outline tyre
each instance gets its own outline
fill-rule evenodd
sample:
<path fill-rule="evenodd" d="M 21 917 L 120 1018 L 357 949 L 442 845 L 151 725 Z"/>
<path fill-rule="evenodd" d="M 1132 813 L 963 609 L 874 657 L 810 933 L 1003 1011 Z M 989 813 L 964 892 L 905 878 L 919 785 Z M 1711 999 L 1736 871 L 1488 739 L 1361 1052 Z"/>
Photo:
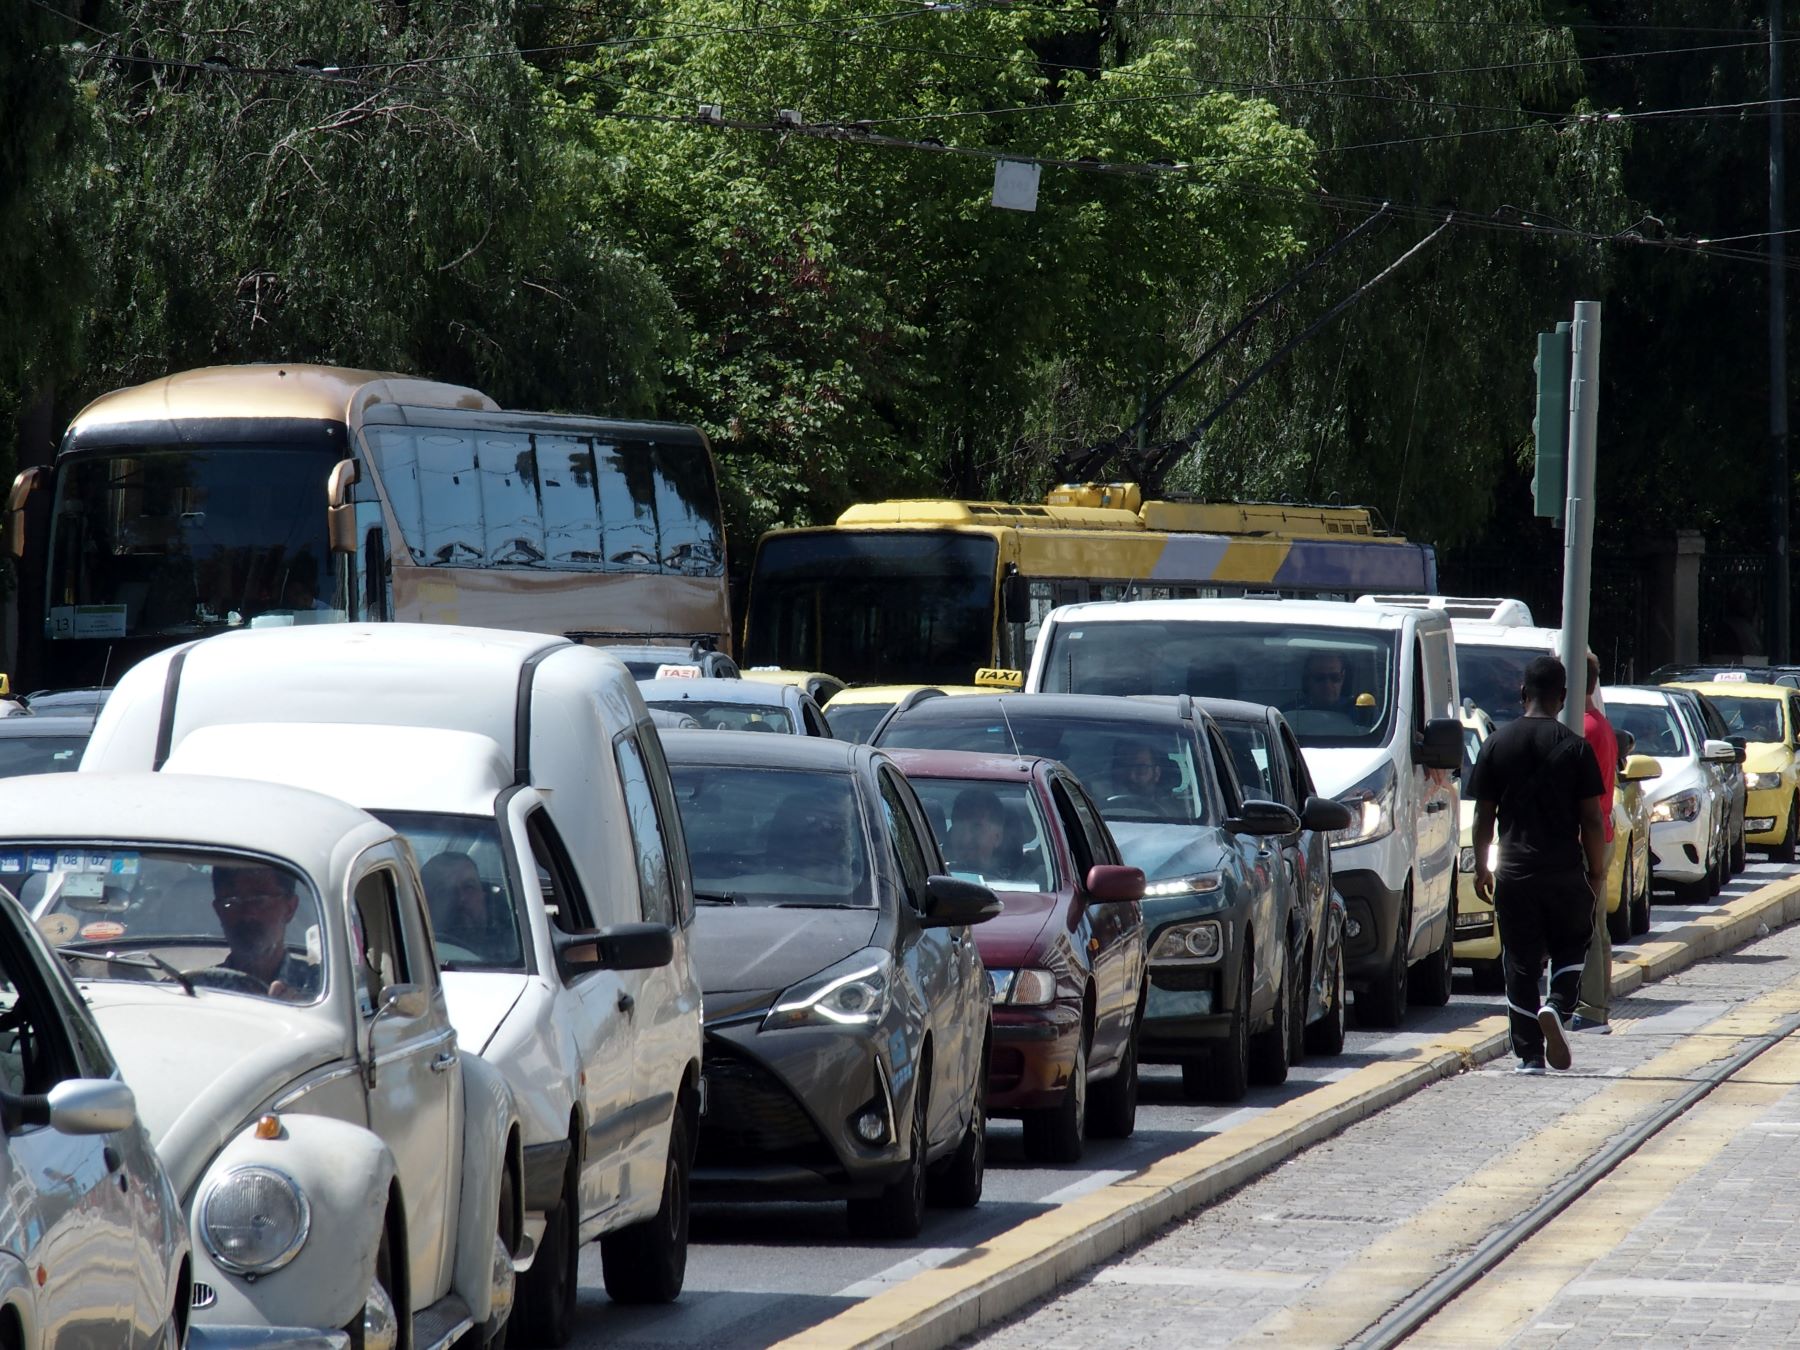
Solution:
<path fill-rule="evenodd" d="M 1039 1163 L 1068 1164 L 1079 1161 L 1084 1151 L 1088 1100 L 1088 1072 L 1091 1036 L 1084 1024 L 1077 1046 L 1075 1060 L 1066 1089 L 1058 1105 L 1025 1113 L 1022 1120 L 1024 1153 L 1028 1160 Z"/>
<path fill-rule="evenodd" d="M 1800 828 L 1800 795 L 1790 800 L 1785 832 L 1782 839 L 1771 851 L 1772 858 L 1778 862 L 1791 864 L 1795 862 L 1800 851 L 1800 837 L 1796 836 Z"/>
<path fill-rule="evenodd" d="M 1633 857 L 1628 854 L 1627 868 L 1632 880 L 1630 906 L 1630 931 L 1633 936 L 1640 936 L 1649 932 L 1651 925 L 1650 902 L 1650 888 L 1647 877 L 1636 877 Z"/>
<path fill-rule="evenodd" d="M 1747 865 L 1747 844 L 1746 833 L 1740 817 L 1739 827 L 1730 851 L 1730 873 L 1736 875 L 1744 871 Z"/>
<path fill-rule="evenodd" d="M 1270 1026 L 1251 1035 L 1249 1049 L 1248 1077 L 1251 1082 L 1264 1086 L 1278 1086 L 1286 1082 L 1289 1067 L 1288 1054 L 1292 1002 L 1291 993 L 1295 983 L 1293 964 L 1279 948 L 1283 978 L 1271 1015 Z"/>
<path fill-rule="evenodd" d="M 1183 1084 L 1186 1095 L 1219 1102 L 1241 1101 L 1247 1091 L 1249 1079 L 1250 1040 L 1249 1029 L 1252 978 L 1253 952 L 1247 947 L 1240 965 L 1239 991 L 1226 1036 L 1214 1044 L 1207 1060 L 1203 1064 L 1183 1065 Z"/>
<path fill-rule="evenodd" d="M 1092 1138 L 1125 1139 L 1134 1134 L 1139 1088 L 1138 1031 L 1143 1003 L 1140 998 L 1138 1017 L 1134 1021 L 1121 1064 L 1114 1075 L 1091 1088 L 1088 1107 L 1087 1132 Z"/>
<path fill-rule="evenodd" d="M 503 1167 L 496 1216 L 497 1233 L 500 1244 L 509 1256 L 516 1252 L 519 1238 L 515 1230 L 516 1182 L 511 1169 Z M 491 1315 L 485 1324 L 466 1333 L 461 1343 L 473 1350 L 506 1350 L 511 1328 L 511 1305 L 501 1313 Z"/>
<path fill-rule="evenodd" d="M 854 1199 L 848 1202 L 847 1213 L 851 1233 L 859 1238 L 908 1239 L 917 1236 L 923 1224 L 927 1195 L 928 1124 L 927 1111 L 928 1082 L 921 1077 L 914 1090 L 909 1163 L 904 1174 L 875 1197 Z"/>
<path fill-rule="evenodd" d="M 1303 1033 L 1305 1048 L 1308 1053 L 1332 1058 L 1343 1052 L 1347 1030 L 1347 1004 L 1341 949 L 1332 957 L 1331 994 L 1330 1008 L 1319 1020 L 1306 1026 Z"/>
<path fill-rule="evenodd" d="M 1616 944 L 1626 943 L 1630 940 L 1633 909 L 1631 865 L 1631 856 L 1627 853 L 1624 873 L 1621 880 L 1621 898 L 1618 907 L 1605 915 L 1608 935 L 1611 941 Z"/>
<path fill-rule="evenodd" d="M 1305 1033 L 1310 1004 L 1311 975 L 1313 968 L 1313 952 L 1309 941 L 1306 947 L 1292 984 L 1288 1018 L 1289 1035 L 1287 1060 L 1290 1067 L 1303 1063 L 1306 1052 Z"/>
<path fill-rule="evenodd" d="M 1411 916 L 1410 881 L 1396 928 L 1394 947 L 1390 953 L 1387 971 L 1369 990 L 1358 992 L 1356 1008 L 1359 1024 L 1386 1029 L 1398 1027 L 1402 1022 L 1408 1001 L 1408 970 L 1407 953 Z"/>
<path fill-rule="evenodd" d="M 571 1139 L 571 1160 L 558 1206 L 547 1215 L 544 1233 L 532 1266 L 520 1282 L 513 1317 L 517 1330 L 514 1344 L 553 1349 L 566 1345 L 571 1337 L 578 1289 L 579 1228 L 578 1157 L 577 1140 Z"/>
<path fill-rule="evenodd" d="M 991 1037 L 985 1038 L 972 1097 L 971 1118 L 957 1149 L 940 1171 L 928 1179 L 928 1203 L 947 1208 L 970 1209 L 979 1204 L 984 1187 L 988 1081 Z"/>
<path fill-rule="evenodd" d="M 674 1302 L 683 1286 L 688 1255 L 692 1150 L 686 1113 L 679 1101 L 671 1121 L 669 1151 L 660 1206 L 653 1217 L 606 1234 L 600 1239 L 604 1284 L 610 1299 L 621 1304 L 650 1304 Z"/>
<path fill-rule="evenodd" d="M 378 1249 L 374 1273 L 363 1313 L 344 1328 L 351 1350 L 392 1350 L 403 1343 L 401 1337 L 402 1319 L 410 1316 L 409 1311 L 398 1305 L 393 1297 L 395 1269 L 404 1269 L 405 1251 L 396 1252 L 391 1244 L 391 1228 L 385 1227 Z"/>
<path fill-rule="evenodd" d="M 1445 931 L 1437 951 L 1420 964 L 1416 977 L 1412 979 L 1409 993 L 1411 1001 L 1421 1006 L 1441 1007 L 1449 1003 L 1453 990 L 1453 966 L 1457 904 L 1457 874 L 1453 872 L 1449 902 L 1445 918 Z"/>

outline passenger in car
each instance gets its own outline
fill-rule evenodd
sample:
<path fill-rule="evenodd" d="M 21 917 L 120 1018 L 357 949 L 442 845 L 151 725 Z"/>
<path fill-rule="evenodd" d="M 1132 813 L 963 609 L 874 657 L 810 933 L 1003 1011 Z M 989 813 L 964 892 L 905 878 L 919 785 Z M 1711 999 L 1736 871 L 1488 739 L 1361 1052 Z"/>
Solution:
<path fill-rule="evenodd" d="M 1020 849 L 1011 837 L 1010 822 L 1002 802 L 991 790 L 975 787 L 959 792 L 952 806 L 951 823 L 945 849 L 947 866 L 953 871 L 981 877 L 1004 877 L 1016 875 L 1019 871 Z"/>
<path fill-rule="evenodd" d="M 286 930 L 299 905 L 296 877 L 283 869 L 264 864 L 212 868 L 213 907 L 230 950 L 217 966 L 190 974 L 194 984 L 243 991 L 246 985 L 260 985 L 269 996 L 292 1001 L 307 1001 L 319 992 L 320 967 L 295 956 L 287 950 Z"/>

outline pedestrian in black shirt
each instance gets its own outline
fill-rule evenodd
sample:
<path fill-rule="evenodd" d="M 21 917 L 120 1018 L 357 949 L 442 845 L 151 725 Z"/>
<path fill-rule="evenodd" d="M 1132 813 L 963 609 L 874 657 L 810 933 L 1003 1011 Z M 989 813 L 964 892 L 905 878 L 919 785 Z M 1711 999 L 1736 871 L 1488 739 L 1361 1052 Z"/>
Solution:
<path fill-rule="evenodd" d="M 1567 696 L 1566 671 L 1557 658 L 1540 656 L 1528 665 L 1521 690 L 1525 715 L 1496 731 L 1483 746 L 1467 787 L 1477 804 L 1474 840 L 1477 893 L 1493 902 L 1502 946 L 1512 1043 L 1522 1073 L 1543 1073 L 1545 1064 L 1565 1070 L 1571 1061 L 1563 1024 L 1575 1007 L 1598 896 L 1605 884 L 1605 840 L 1601 804 L 1603 784 L 1598 763 L 1586 740 L 1557 721 Z M 1539 987 L 1547 957 L 1551 966 L 1548 1004 L 1540 1007 Z M 1486 866 L 1497 822 L 1500 830 L 1497 873 Z"/>

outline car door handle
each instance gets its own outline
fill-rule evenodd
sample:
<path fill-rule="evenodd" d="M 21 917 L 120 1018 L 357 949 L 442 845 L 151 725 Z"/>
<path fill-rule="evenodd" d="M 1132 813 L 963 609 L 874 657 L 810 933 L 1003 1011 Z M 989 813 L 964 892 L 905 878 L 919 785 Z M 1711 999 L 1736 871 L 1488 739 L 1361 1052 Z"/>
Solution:
<path fill-rule="evenodd" d="M 629 1014 L 635 1009 L 635 999 L 629 992 L 620 992 L 617 1001 L 617 1007 L 620 1012 Z"/>
<path fill-rule="evenodd" d="M 430 1067 L 433 1072 L 441 1073 L 447 1071 L 457 1060 L 456 1051 L 447 1049 L 436 1055 L 430 1062 Z"/>
<path fill-rule="evenodd" d="M 1448 803 L 1440 799 L 1429 802 L 1424 808 L 1426 813 L 1437 813 L 1447 809 Z"/>

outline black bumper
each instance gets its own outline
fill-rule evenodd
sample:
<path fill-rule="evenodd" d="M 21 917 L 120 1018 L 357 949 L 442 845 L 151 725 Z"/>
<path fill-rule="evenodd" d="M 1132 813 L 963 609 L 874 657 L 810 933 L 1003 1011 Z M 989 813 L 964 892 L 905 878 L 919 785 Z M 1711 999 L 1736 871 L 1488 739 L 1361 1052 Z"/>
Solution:
<path fill-rule="evenodd" d="M 1354 988 L 1366 987 L 1382 977 L 1389 968 L 1395 945 L 1402 937 L 1398 930 L 1405 891 L 1389 889 L 1373 871 L 1356 870 L 1333 873 L 1333 882 L 1344 899 L 1346 912 L 1343 946 L 1346 981 Z"/>

